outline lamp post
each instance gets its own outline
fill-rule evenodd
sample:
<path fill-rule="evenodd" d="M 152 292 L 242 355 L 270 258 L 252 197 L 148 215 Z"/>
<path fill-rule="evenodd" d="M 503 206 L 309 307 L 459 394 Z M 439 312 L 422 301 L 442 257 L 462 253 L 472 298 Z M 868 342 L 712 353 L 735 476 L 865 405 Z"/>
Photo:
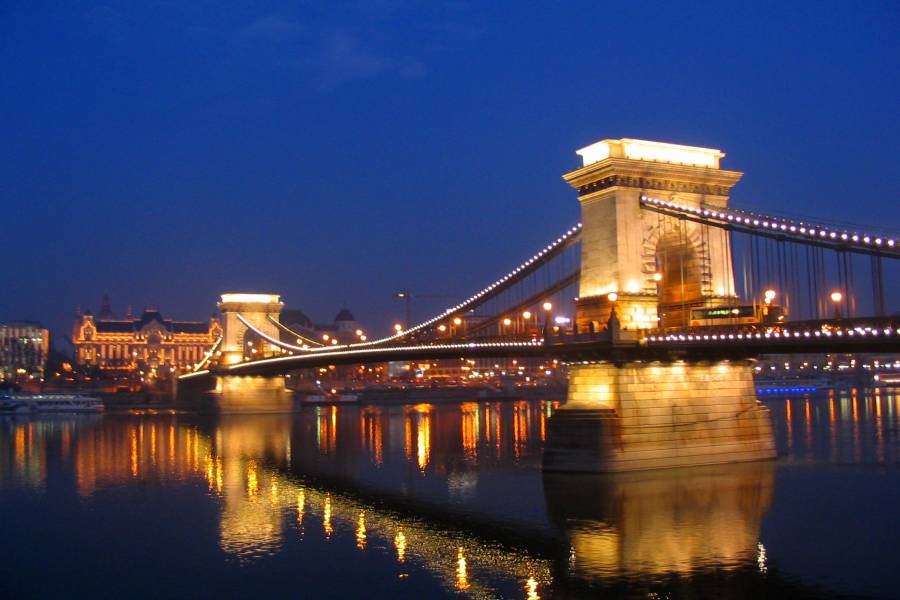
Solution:
<path fill-rule="evenodd" d="M 833 291 L 830 295 L 830 299 L 834 305 L 835 319 L 841 319 L 841 312 L 840 308 L 843 297 L 842 293 L 838 291 Z"/>
<path fill-rule="evenodd" d="M 550 322 L 550 313 L 553 307 L 552 303 L 549 301 L 545 301 L 542 305 L 542 307 L 545 312 L 545 316 L 543 332 L 544 337 L 548 337 L 547 336 L 549 332 Z"/>

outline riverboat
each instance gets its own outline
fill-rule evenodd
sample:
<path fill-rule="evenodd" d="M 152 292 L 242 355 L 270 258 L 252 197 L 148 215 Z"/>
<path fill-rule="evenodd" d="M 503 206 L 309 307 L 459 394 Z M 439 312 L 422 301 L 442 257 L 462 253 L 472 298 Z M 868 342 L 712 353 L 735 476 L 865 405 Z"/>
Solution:
<path fill-rule="evenodd" d="M 77 394 L 55 393 L 39 393 L 35 394 L 9 394 L 0 398 L 0 412 L 7 413 L 36 413 L 102 412 L 104 408 L 103 402 L 98 398 Z"/>

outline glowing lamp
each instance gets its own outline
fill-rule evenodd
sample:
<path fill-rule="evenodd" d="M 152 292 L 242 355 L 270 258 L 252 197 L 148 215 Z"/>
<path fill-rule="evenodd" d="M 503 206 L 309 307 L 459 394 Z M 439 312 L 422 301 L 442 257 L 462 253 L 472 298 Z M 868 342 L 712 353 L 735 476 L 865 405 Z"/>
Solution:
<path fill-rule="evenodd" d="M 549 311 L 552 310 L 552 303 L 548 301 L 545 301 L 542 306 L 545 311 Z"/>
<path fill-rule="evenodd" d="M 607 298 L 610 302 L 614 302 L 618 300 L 618 296 L 616 292 L 611 292 L 607 294 Z"/>
<path fill-rule="evenodd" d="M 833 291 L 830 295 L 832 302 L 837 303 L 841 302 L 843 297 L 842 293 L 838 291 Z"/>

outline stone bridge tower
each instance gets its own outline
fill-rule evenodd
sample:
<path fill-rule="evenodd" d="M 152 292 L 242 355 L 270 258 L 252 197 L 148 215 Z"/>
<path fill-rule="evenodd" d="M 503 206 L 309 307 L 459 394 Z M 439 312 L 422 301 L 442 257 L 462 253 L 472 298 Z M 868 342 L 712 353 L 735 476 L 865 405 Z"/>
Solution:
<path fill-rule="evenodd" d="M 585 166 L 563 176 L 578 191 L 582 210 L 582 254 L 580 292 L 576 315 L 579 328 L 604 328 L 614 309 L 624 330 L 689 325 L 692 309 L 736 303 L 728 232 L 641 209 L 641 195 L 692 205 L 726 206 L 729 192 L 743 174 L 718 168 L 724 154 L 718 150 L 629 139 L 605 140 L 579 150 Z M 610 472 L 761 460 L 776 456 L 769 411 L 757 401 L 750 361 L 713 360 L 686 362 L 675 356 L 653 361 L 604 361 L 570 366 L 567 402 L 551 418 L 543 460 L 545 470 Z"/>
<path fill-rule="evenodd" d="M 277 326 L 271 322 L 270 317 L 278 320 L 283 305 L 278 294 L 225 293 L 221 295 L 221 301 L 217 306 L 222 316 L 223 333 L 224 337 L 221 349 L 222 354 L 220 362 L 225 365 L 240 362 L 248 348 L 246 346 L 248 342 L 256 344 L 261 357 L 270 350 L 270 344 L 253 336 L 253 340 L 246 339 L 247 327 L 238 318 L 239 314 L 259 330 L 272 337 L 278 339 L 279 333 Z"/>
<path fill-rule="evenodd" d="M 719 162 L 725 155 L 719 150 L 624 138 L 616 140 L 606 139 L 576 151 L 583 158 L 583 167 L 564 175 L 564 179 L 578 191 L 583 223 L 581 273 L 577 318 L 578 326 L 584 330 L 593 322 L 595 328 L 604 326 L 614 306 L 624 329 L 655 328 L 660 323 L 664 326 L 688 326 L 691 309 L 732 303 L 735 296 L 728 232 L 641 209 L 640 196 L 645 195 L 689 205 L 727 206 L 729 191 L 741 179 L 742 173 L 720 169 Z"/>

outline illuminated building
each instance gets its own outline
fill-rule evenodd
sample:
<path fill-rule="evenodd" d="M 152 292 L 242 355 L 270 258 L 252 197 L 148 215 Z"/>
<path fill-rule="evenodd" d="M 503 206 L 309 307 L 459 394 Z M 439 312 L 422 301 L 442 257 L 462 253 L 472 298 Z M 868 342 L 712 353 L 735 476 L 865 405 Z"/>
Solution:
<path fill-rule="evenodd" d="M 83 366 L 92 366 L 114 374 L 126 374 L 136 371 L 148 371 L 162 367 L 186 370 L 199 363 L 222 335 L 222 328 L 217 317 L 212 317 L 208 322 L 194 321 L 177 321 L 164 318 L 158 310 L 146 308 L 138 318 L 130 314 L 120 320 L 114 317 L 105 298 L 101 314 L 95 318 L 89 311 L 76 317 L 72 337 L 76 363 Z"/>
<path fill-rule="evenodd" d="M 287 329 L 300 335 L 318 344 L 346 344 L 364 341 L 365 333 L 352 313 L 346 308 L 342 308 L 336 316 L 332 324 L 316 324 L 302 311 L 298 309 L 285 309 L 281 311 L 280 321 Z M 298 343 L 295 335 L 282 329 L 281 340 L 290 343 Z"/>
<path fill-rule="evenodd" d="M 49 331 L 38 324 L 33 322 L 13 322 L 5 324 L 0 324 L 0 381 L 22 382 L 43 380 L 45 365 L 49 348 Z"/>

